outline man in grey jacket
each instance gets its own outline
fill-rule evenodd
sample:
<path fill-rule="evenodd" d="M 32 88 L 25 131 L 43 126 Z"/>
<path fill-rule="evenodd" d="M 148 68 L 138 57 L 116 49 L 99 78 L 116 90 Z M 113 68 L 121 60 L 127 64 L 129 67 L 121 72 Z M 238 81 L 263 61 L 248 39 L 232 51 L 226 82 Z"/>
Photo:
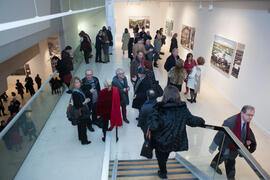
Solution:
<path fill-rule="evenodd" d="M 212 154 L 216 149 L 219 145 L 219 153 L 215 156 L 210 165 L 211 167 L 215 169 L 218 174 L 222 174 L 221 170 L 218 166 L 223 162 L 225 163 L 225 167 L 226 171 L 227 179 L 232 180 L 236 179 L 235 178 L 235 160 L 239 153 L 238 152 L 236 148 L 230 140 L 229 137 L 225 136 L 223 147 L 222 144 L 224 136 L 224 133 L 220 131 L 216 135 L 212 143 L 209 148 L 209 152 Z M 249 105 L 245 105 L 242 109 L 240 113 L 231 117 L 224 121 L 223 126 L 230 128 L 230 129 L 235 135 L 246 147 L 251 153 L 255 151 L 256 147 L 256 142 L 255 137 L 253 133 L 250 128 L 250 123 L 253 117 L 255 112 L 255 108 Z"/>

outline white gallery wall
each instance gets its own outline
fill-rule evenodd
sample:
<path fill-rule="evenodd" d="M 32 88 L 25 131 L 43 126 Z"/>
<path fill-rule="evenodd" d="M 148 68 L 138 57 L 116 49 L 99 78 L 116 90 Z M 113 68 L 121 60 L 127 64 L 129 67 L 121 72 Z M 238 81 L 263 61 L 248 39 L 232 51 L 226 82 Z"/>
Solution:
<path fill-rule="evenodd" d="M 199 10 L 199 3 L 167 3 L 145 2 L 115 2 L 116 37 L 120 38 L 125 27 L 128 27 L 128 16 L 150 16 L 151 30 L 152 37 L 157 29 L 165 25 L 166 19 L 175 21 L 173 31 L 178 33 L 178 40 L 181 58 L 185 59 L 186 55 L 189 51 L 181 47 L 180 42 L 182 24 L 191 26 L 196 28 L 195 40 L 193 53 L 195 58 L 202 55 L 206 60 L 206 75 L 205 80 L 209 83 L 216 89 L 235 106 L 240 110 L 243 105 L 248 104 L 255 106 L 256 110 L 256 114 L 253 121 L 263 130 L 270 135 L 270 122 L 268 113 L 270 98 L 267 93 L 270 92 L 270 70 L 270 51 L 269 47 L 270 37 L 270 14 L 267 10 L 270 6 L 270 2 L 227 2 L 214 3 L 214 9 L 211 11 L 208 10 L 208 4 L 203 3 L 203 9 Z M 238 79 L 231 76 L 227 77 L 215 69 L 210 64 L 210 60 L 213 42 L 215 34 L 246 45 Z M 170 37 L 167 37 L 168 41 L 170 43 Z"/>
<path fill-rule="evenodd" d="M 152 2 L 114 2 L 115 25 L 115 35 L 116 41 L 117 41 L 121 40 L 122 36 L 123 33 L 125 28 L 129 28 L 129 17 L 136 16 L 148 16 L 150 19 L 150 28 L 151 29 L 146 29 L 146 31 L 150 30 L 152 37 L 156 36 L 155 35 L 156 30 L 164 26 L 165 20 L 166 11 L 167 7 L 167 3 L 162 3 L 154 2 L 150 1 Z M 133 36 L 133 30 L 129 29 L 131 36 Z"/>
<path fill-rule="evenodd" d="M 194 4 L 178 3 L 168 7 L 166 18 L 171 18 L 175 20 L 175 27 L 178 31 L 179 35 L 181 30 L 182 24 L 189 25 L 196 28 L 194 51 L 193 50 L 194 57 L 203 56 L 206 58 L 206 80 L 234 105 L 240 109 L 243 105 L 248 104 L 254 105 L 256 109 L 256 115 L 254 119 L 255 123 L 266 132 L 270 135 L 270 122 L 268 119 L 269 104 L 270 98 L 267 94 L 270 90 L 270 80 L 267 79 L 270 77 L 270 70 L 269 72 L 270 62 L 269 60 L 270 56 L 269 46 L 270 38 L 270 14 L 267 10 L 258 9 L 264 7 L 270 7 L 268 2 L 263 2 L 249 3 L 245 2 L 241 3 L 215 3 L 216 7 L 211 12 L 206 5 L 202 10 L 198 10 L 198 5 Z M 215 34 L 231 40 L 245 44 L 246 46 L 238 79 L 231 76 L 227 77 L 215 69 L 210 64 L 210 60 L 213 42 Z M 181 57 L 184 58 L 188 52 L 187 50 L 181 47 L 180 50 Z M 257 10 L 252 8 L 259 6 Z M 180 35 L 178 41 L 180 43 Z M 243 7 L 241 8 L 234 8 L 236 7 Z"/>

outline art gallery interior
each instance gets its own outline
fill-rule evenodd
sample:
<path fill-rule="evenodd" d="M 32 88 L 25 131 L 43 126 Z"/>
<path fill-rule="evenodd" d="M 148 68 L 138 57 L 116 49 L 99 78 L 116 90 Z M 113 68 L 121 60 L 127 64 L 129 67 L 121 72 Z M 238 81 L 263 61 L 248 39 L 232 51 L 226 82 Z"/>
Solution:
<path fill-rule="evenodd" d="M 25 0 L 19 1 L 12 0 L 0 2 L 0 94 L 6 92 L 10 99 L 12 91 L 17 92 L 15 88 L 16 78 L 24 82 L 26 71 L 30 69 L 32 78 L 37 74 L 41 76 L 43 86 L 33 97 L 22 103 L 21 110 L 10 122 L 0 134 L 0 179 L 10 180 L 42 179 L 86 179 L 158 179 L 156 171 L 158 166 L 153 159 L 153 167 L 142 165 L 149 162 L 139 154 L 144 141 L 144 137 L 136 121 L 139 112 L 130 105 L 126 107 L 130 123 L 118 128 L 119 140 L 116 144 L 115 129 L 107 134 L 108 138 L 102 142 L 102 128 L 93 125 L 95 132 L 87 131 L 88 138 L 92 143 L 86 146 L 81 146 L 77 139 L 77 127 L 71 125 L 66 116 L 66 110 L 71 96 L 64 91 L 62 94 L 52 95 L 49 81 L 58 74 L 54 68 L 51 59 L 54 54 L 60 57 L 61 51 L 69 44 L 72 48 L 74 70 L 71 75 L 83 78 L 86 69 L 92 69 L 94 76 L 98 77 L 102 88 L 104 80 L 111 81 L 117 68 L 123 68 L 130 87 L 130 61 L 127 54 L 123 55 L 121 48 L 124 29 L 128 28 L 130 35 L 134 36 L 132 27 L 137 23 L 142 23 L 154 38 L 158 29 L 163 28 L 167 43 L 161 49 L 165 53 L 158 62 L 159 67 L 154 69 L 154 73 L 162 88 L 167 86 L 167 74 L 163 66 L 168 56 L 172 35 L 177 32 L 178 49 L 180 58 L 185 60 L 188 53 L 192 53 L 195 60 L 200 56 L 205 58 L 205 73 L 203 78 L 201 91 L 196 104 L 190 104 L 187 100 L 189 96 L 181 92 L 181 99 L 185 101 L 191 113 L 203 117 L 207 124 L 220 127 L 225 119 L 239 113 L 243 105 L 251 105 L 255 107 L 255 115 L 250 125 L 257 141 L 257 150 L 251 154 L 239 148 L 244 157 L 238 157 L 236 161 L 236 179 L 244 180 L 267 179 L 270 173 L 270 158 L 269 154 L 270 146 L 270 123 L 268 116 L 270 98 L 267 94 L 270 90 L 270 81 L 266 79 L 270 76 L 269 46 L 270 38 L 270 1 L 264 0 L 109 0 L 52 0 L 48 1 L 38 0 Z M 170 154 L 168 179 L 226 179 L 225 166 L 221 165 L 222 175 L 217 174 L 209 165 L 215 154 L 210 154 L 208 149 L 217 131 L 212 129 L 187 127 L 187 132 L 189 140 L 189 150 L 185 152 L 176 152 Z M 95 47 L 96 35 L 103 26 L 111 26 L 113 36 L 113 53 L 108 64 L 95 63 L 95 49 L 89 64 L 85 64 L 80 47 L 80 41 L 79 32 L 83 30 L 91 37 L 93 50 Z M 30 141 L 27 134 L 19 126 L 28 119 L 32 120 L 37 130 L 37 137 Z M 14 136 L 15 140 L 19 135 L 22 140 L 10 149 L 6 139 Z M 13 28 L 4 26 L 11 22 L 23 25 Z M 180 164 L 186 169 L 180 172 L 173 164 Z M 137 167 L 129 172 L 129 163 Z M 129 94 L 130 102 L 133 97 L 133 87 Z M 5 106 L 8 113 L 9 98 Z M 0 121 L 5 119 L 9 117 L 0 117 Z M 144 168 L 149 168 L 147 173 Z M 19 20 L 25 20 L 22 24 Z M 59 15 L 54 17 L 49 15 Z"/>

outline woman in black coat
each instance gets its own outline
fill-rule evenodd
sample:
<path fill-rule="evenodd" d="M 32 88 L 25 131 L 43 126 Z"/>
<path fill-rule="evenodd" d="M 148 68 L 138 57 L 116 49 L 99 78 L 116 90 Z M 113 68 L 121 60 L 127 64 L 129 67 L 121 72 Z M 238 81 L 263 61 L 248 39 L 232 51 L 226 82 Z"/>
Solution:
<path fill-rule="evenodd" d="M 96 37 L 96 41 L 95 45 L 96 51 L 96 55 L 95 62 L 103 62 L 101 61 L 102 47 L 102 31 L 100 30 Z"/>
<path fill-rule="evenodd" d="M 175 33 L 172 38 L 171 41 L 170 50 L 169 50 L 171 53 L 173 49 L 178 48 L 178 44 L 177 39 L 178 34 L 176 33 Z"/>
<path fill-rule="evenodd" d="M 88 141 L 86 131 L 87 125 L 87 121 L 90 116 L 89 109 L 87 105 L 90 101 L 90 99 L 85 97 L 84 93 L 80 90 L 82 84 L 81 80 L 77 77 L 74 77 L 71 82 L 70 86 L 70 90 L 72 90 L 72 98 L 74 107 L 80 111 L 80 117 L 78 123 L 78 135 L 79 139 L 83 145 L 86 144 L 90 144 L 91 142 L 92 141 Z"/>
<path fill-rule="evenodd" d="M 81 39 L 80 51 L 83 51 L 84 52 L 84 56 L 86 64 L 89 64 L 89 60 L 91 52 L 92 52 L 92 48 L 91 44 L 87 38 L 86 36 L 82 36 Z"/>
<path fill-rule="evenodd" d="M 155 150 L 160 170 L 158 172 L 159 178 L 167 178 L 167 174 L 166 163 L 168 159 L 170 152 L 183 151 L 188 150 L 188 142 L 186 130 L 186 125 L 193 127 L 199 126 L 203 126 L 205 122 L 202 118 L 198 117 L 192 115 L 188 109 L 185 102 L 181 102 L 180 96 L 179 92 L 177 88 L 173 86 L 167 86 L 164 90 L 163 100 L 154 106 L 154 111 L 151 115 L 149 119 L 149 130 L 147 136 L 148 139 L 151 139 L 151 142 Z"/>

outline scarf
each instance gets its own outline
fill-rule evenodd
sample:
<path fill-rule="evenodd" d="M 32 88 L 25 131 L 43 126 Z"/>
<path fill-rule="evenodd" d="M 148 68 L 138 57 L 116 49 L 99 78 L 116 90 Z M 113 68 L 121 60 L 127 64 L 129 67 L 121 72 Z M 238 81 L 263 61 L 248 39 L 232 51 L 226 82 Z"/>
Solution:
<path fill-rule="evenodd" d="M 120 97 L 118 88 L 114 87 L 112 87 L 112 101 L 111 118 L 111 125 L 109 129 L 110 130 L 112 130 L 114 127 L 115 126 L 117 127 L 122 126 L 122 121 L 120 109 Z"/>
<path fill-rule="evenodd" d="M 233 132 L 237 138 L 241 141 L 241 136 L 242 132 L 241 127 L 241 113 L 239 113 L 236 118 L 235 126 L 234 127 Z M 247 125 L 246 130 L 246 136 L 243 144 L 246 145 L 246 140 L 249 138 L 250 134 L 250 127 L 249 123 L 245 124 Z M 229 147 L 230 151 L 234 152 L 238 150 L 237 149 L 232 142 L 230 142 Z"/>

